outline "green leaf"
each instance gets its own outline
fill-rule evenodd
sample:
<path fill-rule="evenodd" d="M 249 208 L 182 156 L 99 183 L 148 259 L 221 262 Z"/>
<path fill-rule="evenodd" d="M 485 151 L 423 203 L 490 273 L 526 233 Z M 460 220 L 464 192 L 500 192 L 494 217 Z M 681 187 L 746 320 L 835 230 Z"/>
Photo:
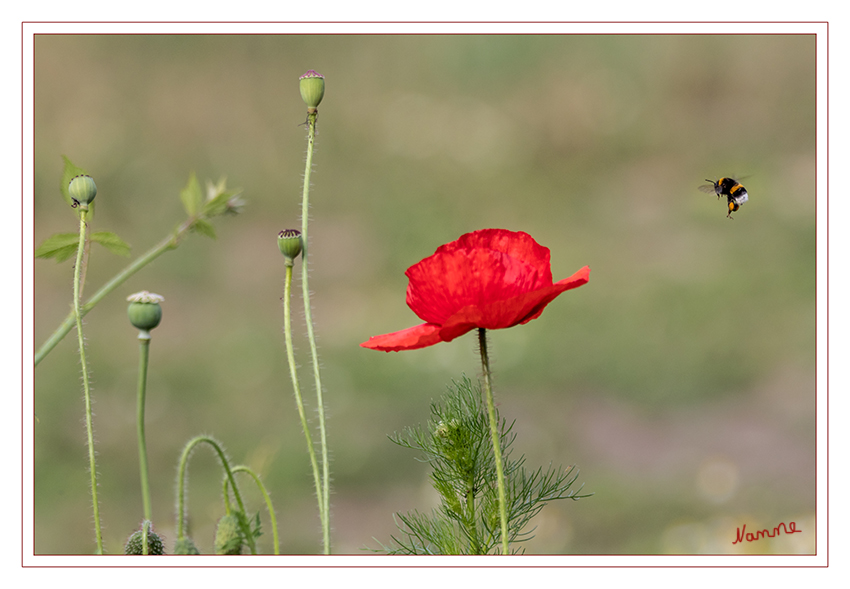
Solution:
<path fill-rule="evenodd" d="M 63 233 L 56 234 L 48 238 L 35 250 L 35 258 L 56 258 L 57 262 L 62 262 L 74 256 L 76 253 L 79 241 L 79 235 L 74 233 Z"/>
<path fill-rule="evenodd" d="M 91 241 L 96 242 L 104 246 L 111 252 L 124 257 L 129 257 L 131 247 L 114 233 L 105 231 L 92 233 L 90 237 Z"/>
<path fill-rule="evenodd" d="M 214 229 L 212 225 L 207 221 L 199 218 L 192 225 L 191 229 L 196 232 L 207 236 L 213 239 L 216 239 L 216 234 Z"/>
<path fill-rule="evenodd" d="M 71 179 L 78 175 L 83 175 L 88 174 L 85 170 L 74 165 L 67 157 L 63 155 L 64 164 L 64 168 L 60 186 L 60 192 L 70 207 L 73 204 L 72 199 L 68 191 L 68 187 Z"/>
<path fill-rule="evenodd" d="M 201 188 L 194 171 L 190 176 L 186 186 L 180 193 L 180 198 L 183 204 L 185 210 L 190 217 L 195 215 L 199 212 L 203 198 Z"/>
<path fill-rule="evenodd" d="M 207 193 L 203 209 L 203 216 L 209 219 L 227 212 L 230 198 L 239 193 L 239 190 L 234 190 L 228 191 L 226 185 L 226 178 L 223 177 L 215 184 L 208 180 L 206 185 Z"/>
<path fill-rule="evenodd" d="M 204 215 L 207 217 L 214 217 L 222 214 L 226 211 L 228 200 L 236 193 L 227 191 L 218 194 L 204 204 Z"/>

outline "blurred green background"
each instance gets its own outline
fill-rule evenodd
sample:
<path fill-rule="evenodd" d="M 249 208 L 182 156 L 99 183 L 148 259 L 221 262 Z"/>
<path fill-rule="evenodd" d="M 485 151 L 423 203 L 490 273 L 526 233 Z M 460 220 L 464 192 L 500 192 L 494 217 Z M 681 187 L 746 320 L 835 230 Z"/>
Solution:
<path fill-rule="evenodd" d="M 300 226 L 300 197 L 306 143 L 298 76 L 312 68 L 326 76 L 311 194 L 311 289 L 325 382 L 333 476 L 333 551 L 360 555 L 395 532 L 392 514 L 436 505 L 426 466 L 386 435 L 427 420 L 429 405 L 452 379 L 479 373 L 474 333 L 421 351 L 385 354 L 358 347 L 368 337 L 421 323 L 405 305 L 406 268 L 467 231 L 491 226 L 526 231 L 550 249 L 555 281 L 589 264 L 591 282 L 554 300 L 538 321 L 490 334 L 497 401 L 504 417 L 516 420 L 514 453 L 525 454 L 528 465 L 577 464 L 590 499 L 549 505 L 540 513 L 529 553 L 813 553 L 815 494 L 815 36 L 594 36 L 276 36 L 42 35 L 35 42 L 35 246 L 54 233 L 77 231 L 76 217 L 58 194 L 64 154 L 95 177 L 99 191 L 92 230 L 113 230 L 133 246 L 134 258 L 155 244 L 185 217 L 178 196 L 190 173 L 242 188 L 248 205 L 241 216 L 216 219 L 217 241 L 195 235 L 133 277 L 85 318 L 93 388 L 105 549 L 115 554 L 142 519 L 134 420 L 138 353 L 137 332 L 127 321 L 125 296 L 146 289 L 165 296 L 163 324 L 153 332 L 148 389 L 147 426 L 155 527 L 173 546 L 176 462 L 184 443 L 199 433 L 217 436 L 234 460 L 261 472 L 275 502 L 284 553 L 319 553 L 320 533 L 308 461 L 290 386 L 282 333 L 283 260 L 275 244 L 278 230 Z M 92 554 L 94 549 L 78 356 L 73 331 L 35 370 L 35 552 Z M 222 513 L 220 473 L 210 450 L 199 450 L 191 462 L 189 496 L 190 531 L 203 552 L 211 552 L 215 522 Z M 35 261 L 35 341 L 39 347 L 70 310 L 73 262 Z M 723 202 L 696 190 L 705 178 L 743 175 L 751 200 L 729 221 Z M 85 291 L 89 295 L 129 262 L 94 246 Z M 737 527 L 759 529 L 794 520 L 803 533 L 733 547 Z M 266 523 L 260 549 L 271 552 L 271 535 L 261 497 L 245 480 L 242 490 Z M 296 354 L 309 369 L 302 314 L 298 310 Z"/>

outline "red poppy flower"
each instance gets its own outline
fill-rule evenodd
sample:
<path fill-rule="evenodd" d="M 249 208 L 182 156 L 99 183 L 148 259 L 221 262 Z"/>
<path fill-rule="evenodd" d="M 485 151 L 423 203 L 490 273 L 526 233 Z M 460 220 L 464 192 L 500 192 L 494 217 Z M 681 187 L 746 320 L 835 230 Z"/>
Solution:
<path fill-rule="evenodd" d="M 549 249 L 540 245 L 528 234 L 499 229 L 485 229 L 463 235 L 456 241 L 440 246 L 433 255 L 410 267 L 405 273 L 408 277 L 407 304 L 426 323 L 397 332 L 371 337 L 362 347 L 386 351 L 411 350 L 449 341 L 476 328 L 499 329 L 526 323 L 540 316 L 545 306 L 563 292 L 580 286 L 588 282 L 590 269 L 586 266 L 570 277 L 553 284 Z"/>

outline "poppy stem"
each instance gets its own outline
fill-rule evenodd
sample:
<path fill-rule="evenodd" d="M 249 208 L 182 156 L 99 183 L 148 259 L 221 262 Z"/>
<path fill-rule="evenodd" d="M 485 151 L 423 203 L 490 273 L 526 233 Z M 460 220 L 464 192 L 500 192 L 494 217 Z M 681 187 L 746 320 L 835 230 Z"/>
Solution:
<path fill-rule="evenodd" d="M 189 459 L 195 447 L 202 443 L 207 443 L 213 448 L 225 472 L 225 476 L 230 485 L 239 510 L 243 514 L 247 514 L 244 504 L 227 457 L 221 445 L 214 439 L 208 436 L 200 435 L 190 440 L 184 447 L 178 466 L 178 477 L 177 534 L 178 540 L 185 538 L 184 531 L 186 519 L 185 513 L 186 477 Z M 256 546 L 254 536 L 246 533 L 245 536 L 252 554 L 256 554 Z M 226 508 L 229 514 L 229 496 L 225 494 L 224 499 Z M 248 531 L 243 525 L 243 533 Z"/>
<path fill-rule="evenodd" d="M 243 472 L 247 473 L 252 477 L 263 496 L 269 513 L 270 522 L 273 534 L 274 554 L 279 556 L 279 540 L 276 516 L 270 497 L 264 485 L 258 475 L 246 465 L 239 465 L 232 468 L 232 473 Z M 224 496 L 227 497 L 227 492 Z"/>
<path fill-rule="evenodd" d="M 293 388 L 299 415 L 304 433 L 311 462 L 318 503 L 320 520 L 323 526 L 327 520 L 324 509 L 324 502 L 318 465 L 311 434 L 306 417 L 297 374 L 293 348 L 291 322 L 291 298 L 292 264 L 288 261 L 286 265 L 284 301 L 284 327 L 287 356 Z"/>
<path fill-rule="evenodd" d="M 302 200 L 302 284 L 305 319 L 308 338 L 311 350 L 311 356 L 316 389 L 319 424 L 320 440 L 322 452 L 322 488 L 319 493 L 323 535 L 324 549 L 324 554 L 330 554 L 329 491 L 329 463 L 325 422 L 323 395 L 317 349 L 313 327 L 308 280 L 308 251 L 309 247 L 308 232 L 309 206 L 309 190 L 317 115 L 315 111 L 308 114 L 308 141 Z"/>
<path fill-rule="evenodd" d="M 84 391 L 87 440 L 89 460 L 89 468 L 91 480 L 91 489 L 96 540 L 96 554 L 103 554 L 103 549 L 97 490 L 97 477 L 92 420 L 92 408 L 90 382 L 85 354 L 85 342 L 82 327 L 81 294 L 81 274 L 83 262 L 83 255 L 87 228 L 86 219 L 88 208 L 84 204 L 80 214 L 80 235 L 74 273 L 74 315 L 77 329 L 79 350 Z"/>
<path fill-rule="evenodd" d="M 145 432 L 145 404 L 147 373 L 149 360 L 150 332 L 142 329 L 138 338 L 140 343 L 139 368 L 137 395 L 137 436 L 139 456 L 141 489 L 142 493 L 144 520 L 152 520 L 147 456 Z"/>
<path fill-rule="evenodd" d="M 495 411 L 491 382 L 491 375 L 487 350 L 486 332 L 485 328 L 478 328 L 479 339 L 485 394 L 496 468 L 502 545 L 502 554 L 509 555 L 509 541 L 508 534 L 505 483 L 502 457 L 499 431 Z"/>

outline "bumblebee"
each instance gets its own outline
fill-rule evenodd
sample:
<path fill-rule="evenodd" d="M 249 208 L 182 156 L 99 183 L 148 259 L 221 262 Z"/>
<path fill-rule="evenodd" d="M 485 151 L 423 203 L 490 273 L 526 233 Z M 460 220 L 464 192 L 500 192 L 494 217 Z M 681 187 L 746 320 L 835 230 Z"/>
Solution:
<path fill-rule="evenodd" d="M 706 179 L 710 184 L 700 186 L 699 190 L 708 193 L 717 193 L 718 199 L 722 196 L 726 196 L 727 200 L 728 210 L 727 217 L 732 218 L 731 213 L 737 211 L 744 203 L 748 201 L 748 194 L 746 189 L 739 181 L 732 178 L 723 177 L 716 181 Z"/>

